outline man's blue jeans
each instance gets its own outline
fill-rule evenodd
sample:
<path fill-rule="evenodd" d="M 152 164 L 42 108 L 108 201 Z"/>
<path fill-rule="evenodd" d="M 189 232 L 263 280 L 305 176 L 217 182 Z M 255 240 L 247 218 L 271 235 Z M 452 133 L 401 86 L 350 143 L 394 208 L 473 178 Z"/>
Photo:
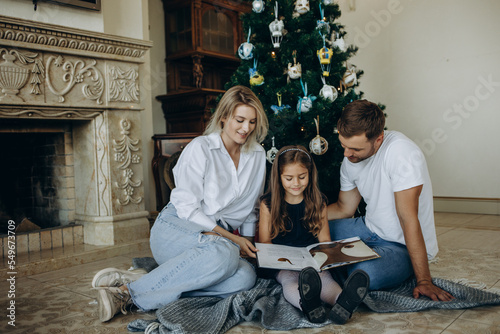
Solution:
<path fill-rule="evenodd" d="M 231 241 L 221 236 L 203 234 L 203 228 L 192 222 L 186 221 L 178 217 L 175 207 L 170 203 L 162 211 L 157 218 L 151 231 L 150 244 L 152 254 L 159 266 L 136 281 L 128 284 L 128 288 L 135 305 L 146 311 L 160 308 L 182 297 L 205 296 L 214 296 L 224 298 L 235 293 L 251 289 L 254 285 L 256 280 L 256 274 L 252 265 L 240 257 L 239 247 Z"/>
<path fill-rule="evenodd" d="M 354 270 L 359 269 L 363 270 L 370 276 L 370 290 L 378 290 L 390 288 L 398 285 L 413 275 L 413 269 L 409 255 L 406 246 L 398 243 L 386 241 L 368 229 L 365 224 L 364 217 L 352 218 L 329 221 L 330 231 L 332 240 L 339 240 L 357 236 L 382 257 L 375 259 L 353 264 L 346 266 L 347 274 L 350 275 Z"/>

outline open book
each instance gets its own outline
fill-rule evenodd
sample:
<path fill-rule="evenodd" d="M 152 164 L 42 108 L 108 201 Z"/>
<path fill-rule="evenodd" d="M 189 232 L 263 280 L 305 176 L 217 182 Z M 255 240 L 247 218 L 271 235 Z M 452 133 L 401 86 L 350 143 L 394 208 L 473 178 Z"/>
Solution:
<path fill-rule="evenodd" d="M 312 266 L 318 271 L 324 270 L 358 262 L 379 258 L 380 256 L 363 242 L 359 237 L 355 237 L 336 241 L 313 244 L 307 247 L 296 247 L 273 244 L 255 243 L 256 247 L 260 250 L 256 253 L 259 267 L 283 270 L 295 270 L 299 271 L 306 267 Z"/>

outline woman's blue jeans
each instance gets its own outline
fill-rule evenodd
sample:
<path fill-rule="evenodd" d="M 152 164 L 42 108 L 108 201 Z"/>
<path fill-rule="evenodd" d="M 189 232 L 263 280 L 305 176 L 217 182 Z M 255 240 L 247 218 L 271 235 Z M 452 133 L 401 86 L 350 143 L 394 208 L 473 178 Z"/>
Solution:
<path fill-rule="evenodd" d="M 350 275 L 354 270 L 359 269 L 363 270 L 370 276 L 370 290 L 378 290 L 390 288 L 398 285 L 413 275 L 413 269 L 409 255 L 406 246 L 398 243 L 386 241 L 368 229 L 365 224 L 364 217 L 328 221 L 332 240 L 339 240 L 357 236 L 382 257 L 379 258 L 357 263 L 346 266 L 347 274 Z"/>
<path fill-rule="evenodd" d="M 174 205 L 168 204 L 160 213 L 151 230 L 150 245 L 153 256 L 159 266 L 136 281 L 127 284 L 134 304 L 144 311 L 158 309 L 182 297 L 203 296 L 214 296 L 223 298 L 238 292 L 248 290 L 254 286 L 256 279 L 255 269 L 245 260 L 239 257 L 240 251 L 236 244 L 221 236 L 203 234 L 203 229 L 194 223 L 178 218 Z"/>

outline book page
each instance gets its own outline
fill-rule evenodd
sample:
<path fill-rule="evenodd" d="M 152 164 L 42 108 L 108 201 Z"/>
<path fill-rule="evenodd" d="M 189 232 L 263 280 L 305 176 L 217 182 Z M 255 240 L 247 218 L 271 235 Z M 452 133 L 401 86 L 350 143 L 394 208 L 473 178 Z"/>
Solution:
<path fill-rule="evenodd" d="M 361 240 L 357 237 L 330 242 L 319 243 L 308 246 L 307 248 L 322 270 L 373 259 L 381 257 L 369 247 Z"/>
<path fill-rule="evenodd" d="M 301 270 L 306 267 L 311 266 L 319 271 L 319 267 L 312 257 L 307 248 L 286 246 L 282 245 L 270 244 L 256 243 L 256 248 L 259 250 L 256 254 L 259 267 L 276 269 L 281 270 Z"/>

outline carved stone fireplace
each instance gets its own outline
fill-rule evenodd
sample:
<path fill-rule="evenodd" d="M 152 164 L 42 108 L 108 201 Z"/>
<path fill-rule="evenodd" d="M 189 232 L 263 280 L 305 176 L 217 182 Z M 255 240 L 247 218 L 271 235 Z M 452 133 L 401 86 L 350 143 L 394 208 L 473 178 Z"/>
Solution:
<path fill-rule="evenodd" d="M 56 142 L 48 145 L 62 145 L 64 151 L 61 157 L 54 155 L 52 159 L 59 161 L 56 169 L 68 173 L 47 188 L 60 190 L 63 195 L 56 198 L 54 209 L 62 225 L 75 222 L 84 226 L 84 243 L 96 245 L 112 245 L 149 237 L 149 223 L 144 205 L 143 171 L 142 167 L 141 118 L 140 81 L 145 54 L 151 46 L 151 42 L 115 36 L 14 18 L 0 16 L 0 137 L 9 142 L 17 141 L 22 152 L 12 153 L 19 160 L 19 169 L 31 164 L 33 169 L 39 163 L 32 158 L 22 160 L 30 151 L 43 152 L 44 148 L 33 149 L 34 143 L 38 145 L 50 139 Z M 11 189 L 18 196 L 30 197 L 17 194 L 21 189 Z M 59 206 L 65 201 L 66 207 Z"/>

